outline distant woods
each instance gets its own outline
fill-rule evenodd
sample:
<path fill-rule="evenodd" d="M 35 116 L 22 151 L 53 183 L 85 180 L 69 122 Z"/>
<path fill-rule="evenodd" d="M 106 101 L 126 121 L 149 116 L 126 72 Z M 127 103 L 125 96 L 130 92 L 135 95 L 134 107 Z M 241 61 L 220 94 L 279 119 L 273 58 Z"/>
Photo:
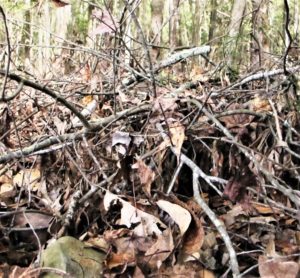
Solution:
<path fill-rule="evenodd" d="M 213 49 L 207 58 L 214 63 L 238 72 L 253 71 L 263 68 L 271 68 L 282 63 L 282 59 L 286 55 L 286 63 L 292 63 L 299 55 L 299 1 L 288 1 L 288 10 L 282 1 L 256 0 L 248 1 L 244 0 L 226 1 L 214 0 L 210 1 L 204 0 L 158 0 L 126 1 L 122 0 L 110 1 L 45 0 L 39 1 L 32 0 L 16 1 L 3 0 L 1 4 L 7 14 L 7 19 L 14 59 L 16 66 L 40 76 L 50 76 L 54 66 L 63 69 L 63 73 L 68 74 L 75 70 L 74 60 L 86 61 L 87 50 L 99 51 L 115 49 L 128 65 L 137 65 L 144 54 L 142 34 L 153 61 L 161 60 L 168 54 L 180 49 L 203 45 L 210 45 Z M 201 68 L 212 65 L 206 60 L 195 58 L 191 63 Z M 6 43 L 4 32 L 0 33 L 0 42 L 4 50 Z M 126 8 L 129 3 L 132 8 L 131 12 Z M 133 11 L 137 18 L 137 23 L 132 16 Z M 6 58 L 2 57 L 1 66 Z M 286 49 L 289 42 L 291 47 Z M 5 27 L 1 24 L 1 31 Z M 104 55 L 112 55 L 108 52 Z"/>

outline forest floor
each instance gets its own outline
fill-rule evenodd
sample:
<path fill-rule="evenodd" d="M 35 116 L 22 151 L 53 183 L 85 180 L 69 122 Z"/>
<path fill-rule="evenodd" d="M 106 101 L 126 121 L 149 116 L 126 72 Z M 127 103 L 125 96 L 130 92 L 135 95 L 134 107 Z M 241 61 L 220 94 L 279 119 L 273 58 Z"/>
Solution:
<path fill-rule="evenodd" d="M 80 69 L 76 77 L 37 82 L 20 72 L 8 75 L 7 96 L 14 93 L 20 85 L 23 92 L 10 100 L 1 104 L 0 144 L 0 277 L 36 277 L 46 272 L 65 277 L 236 277 L 297 277 L 299 271 L 300 245 L 299 221 L 300 191 L 300 106 L 298 85 L 294 77 L 299 68 L 291 68 L 287 77 L 282 69 L 246 75 L 234 78 L 224 72 L 204 72 L 198 68 L 179 74 L 173 70 L 181 67 L 173 61 L 174 66 L 157 68 L 157 79 L 154 86 L 153 75 L 133 77 L 125 74 L 117 85 L 112 79 L 101 79 L 92 73 L 88 65 Z M 56 242 L 58 249 L 52 250 Z M 84 252 L 90 248 L 92 253 Z"/>

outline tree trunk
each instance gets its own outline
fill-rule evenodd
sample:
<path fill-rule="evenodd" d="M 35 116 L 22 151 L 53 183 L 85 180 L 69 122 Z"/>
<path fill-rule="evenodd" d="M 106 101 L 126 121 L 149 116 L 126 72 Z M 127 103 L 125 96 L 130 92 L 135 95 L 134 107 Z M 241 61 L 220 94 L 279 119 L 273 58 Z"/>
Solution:
<path fill-rule="evenodd" d="M 254 71 L 258 69 L 267 67 L 268 62 L 268 58 L 267 56 L 270 51 L 269 43 L 265 34 L 268 27 L 268 8 L 269 0 L 252 0 L 252 29 L 251 38 L 252 36 L 251 45 L 251 62 L 252 70 Z"/>
<path fill-rule="evenodd" d="M 179 10 L 179 4 L 180 0 L 170 0 L 170 7 L 169 5 L 170 14 L 171 18 L 169 28 L 169 38 L 171 51 L 173 51 L 178 45 L 179 40 L 178 36 L 179 18 L 179 13 L 178 8 Z"/>
<path fill-rule="evenodd" d="M 151 7 L 152 17 L 151 24 L 150 37 L 152 44 L 159 46 L 161 45 L 162 39 L 162 32 L 163 16 L 164 4 L 164 0 L 153 0 L 151 3 Z M 153 46 L 152 49 L 151 54 L 153 62 L 154 61 L 159 57 L 160 53 L 160 49 L 161 48 Z"/>
<path fill-rule="evenodd" d="M 233 6 L 231 14 L 231 20 L 229 25 L 229 29 L 228 33 L 229 37 L 228 45 L 226 47 L 228 50 L 228 65 L 231 69 L 236 67 L 235 63 L 238 55 L 240 55 L 240 53 L 238 53 L 238 40 L 239 36 L 240 36 L 242 23 L 246 8 L 246 0 L 235 0 Z"/>

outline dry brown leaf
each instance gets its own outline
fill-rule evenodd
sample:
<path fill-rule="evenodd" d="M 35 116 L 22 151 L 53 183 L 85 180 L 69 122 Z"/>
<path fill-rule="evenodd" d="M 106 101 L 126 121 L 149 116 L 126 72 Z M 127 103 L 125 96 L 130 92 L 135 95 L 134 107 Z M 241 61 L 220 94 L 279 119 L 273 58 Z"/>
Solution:
<path fill-rule="evenodd" d="M 2 201 L 8 198 L 10 198 L 16 195 L 16 191 L 14 186 L 10 183 L 4 183 L 0 185 L 0 200 Z"/>
<path fill-rule="evenodd" d="M 255 111 L 258 112 L 272 111 L 272 109 L 268 100 L 259 96 L 256 96 L 255 98 L 250 101 L 250 108 Z"/>
<path fill-rule="evenodd" d="M 121 218 L 115 224 L 124 225 L 129 228 L 115 231 L 111 231 L 105 232 L 104 238 L 116 248 L 117 252 L 112 253 L 107 263 L 109 268 L 115 267 L 120 265 L 131 264 L 135 262 L 138 257 L 136 257 L 137 252 L 144 252 L 145 254 L 140 260 L 152 267 L 159 268 L 164 260 L 167 259 L 174 249 L 173 237 L 170 229 L 168 228 L 157 218 L 136 208 L 129 203 L 123 200 L 116 195 L 107 191 L 104 197 L 104 206 L 105 210 L 109 210 L 114 203 L 122 204 L 121 213 Z"/>
<path fill-rule="evenodd" d="M 284 261 L 278 258 L 274 259 L 269 259 L 268 261 L 268 257 L 264 256 L 259 256 L 259 261 L 258 259 L 260 277 L 263 278 L 282 278 L 280 277 L 289 278 L 296 278 L 299 272 L 299 264 L 293 261 Z"/>
<path fill-rule="evenodd" d="M 40 183 L 39 181 L 41 177 L 41 174 L 39 169 L 25 169 L 23 170 L 22 170 L 13 177 L 13 185 L 16 186 L 24 186 L 29 188 L 34 191 L 37 191 L 40 187 Z"/>
<path fill-rule="evenodd" d="M 206 269 L 199 271 L 199 278 L 213 278 L 215 277 L 214 273 Z"/>
<path fill-rule="evenodd" d="M 259 203 L 253 203 L 252 201 L 252 206 L 256 209 L 258 213 L 263 214 L 269 214 L 278 213 L 278 214 L 282 212 L 283 211 L 279 209 L 274 207 L 271 207 L 267 205 Z"/>
<path fill-rule="evenodd" d="M 135 255 L 134 250 L 130 248 L 127 248 L 127 252 L 119 253 L 112 253 L 108 258 L 106 262 L 107 267 L 110 269 L 120 266 L 125 265 L 129 265 L 133 263 L 135 263 L 136 258 Z"/>
<path fill-rule="evenodd" d="M 5 174 L 1 176 L 0 177 L 0 184 L 8 183 L 12 183 L 12 179 L 11 174 Z"/>
<path fill-rule="evenodd" d="M 195 217 L 193 223 L 187 232 L 183 242 L 183 250 L 186 255 L 193 255 L 193 259 L 197 258 L 204 241 L 205 234 L 203 226 L 201 222 L 201 219 L 197 218 L 196 220 Z M 187 257 L 186 260 L 190 260 L 192 258 Z M 195 258 L 194 256 L 195 253 Z"/>
<path fill-rule="evenodd" d="M 137 169 L 140 180 L 141 183 L 146 194 L 149 196 L 151 195 L 151 185 L 155 178 L 155 174 L 154 171 L 150 170 L 152 169 L 146 165 L 141 159 L 137 158 L 137 162 L 136 163 L 132 165 L 132 169 Z"/>
<path fill-rule="evenodd" d="M 51 0 L 52 2 L 55 6 L 55 7 L 60 8 L 58 7 L 63 7 L 71 4 L 64 1 L 58 0 Z"/>
<path fill-rule="evenodd" d="M 163 261 L 165 261 L 170 255 L 174 248 L 174 246 L 172 234 L 170 230 L 166 229 L 167 230 L 163 231 L 162 235 L 158 237 L 157 241 L 149 248 L 145 254 L 145 259 L 152 268 L 156 268 L 159 269 Z"/>
<path fill-rule="evenodd" d="M 104 238 L 106 242 L 114 246 L 114 251 L 108 254 L 107 261 L 106 259 L 106 264 L 109 269 L 120 266 L 134 263 L 136 259 L 136 254 L 134 240 L 132 237 L 133 233 L 128 229 L 122 228 L 118 230 L 108 230 L 104 232 Z"/>
<path fill-rule="evenodd" d="M 92 95 L 87 95 L 89 96 L 85 96 L 80 100 L 80 104 L 83 106 L 87 106 L 90 102 L 92 102 L 94 98 L 93 97 Z"/>
<path fill-rule="evenodd" d="M 247 215 L 247 214 L 243 208 L 241 204 L 236 204 L 238 205 L 232 206 L 234 207 L 225 214 L 220 217 L 224 222 L 226 227 L 229 227 L 235 223 L 236 221 L 237 216 L 242 215 Z"/>
<path fill-rule="evenodd" d="M 181 153 L 181 151 L 182 145 L 185 139 L 185 129 L 183 125 L 179 122 L 176 122 L 171 125 L 170 126 L 170 131 L 171 141 L 175 149 L 175 152 L 177 156 L 178 160 Z"/>

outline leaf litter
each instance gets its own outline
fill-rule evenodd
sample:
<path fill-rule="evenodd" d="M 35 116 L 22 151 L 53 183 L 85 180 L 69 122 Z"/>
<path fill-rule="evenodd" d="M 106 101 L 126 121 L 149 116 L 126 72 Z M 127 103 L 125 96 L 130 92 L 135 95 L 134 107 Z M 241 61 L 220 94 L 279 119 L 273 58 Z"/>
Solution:
<path fill-rule="evenodd" d="M 226 277 L 233 267 L 231 254 L 213 219 L 218 219 L 228 235 L 227 241 L 231 246 L 236 256 L 241 277 L 297 277 L 299 273 L 300 235 L 299 231 L 300 163 L 299 105 L 286 106 L 274 91 L 269 97 L 275 106 L 262 95 L 244 92 L 262 89 L 264 80 L 227 88 L 222 85 L 221 78 L 214 78 L 200 69 L 193 69 L 191 77 L 184 71 L 179 81 L 174 75 L 170 83 L 157 83 L 158 98 L 152 97 L 150 84 L 142 78 L 126 84 L 130 72 L 120 71 L 119 93 L 93 97 L 81 97 L 77 95 L 76 83 L 67 83 L 62 96 L 89 112 L 84 115 L 95 126 L 86 132 L 79 118 L 61 103 L 56 103 L 48 96 L 36 94 L 34 89 L 26 87 L 18 100 L 11 101 L 10 108 L 14 115 L 18 129 L 4 109 L 1 115 L 0 176 L 0 248 L 1 276 L 18 277 L 47 266 L 41 264 L 40 255 L 58 238 L 70 237 L 82 248 L 77 240 L 106 256 L 101 256 L 101 277 Z M 116 20 L 106 11 L 93 12 L 98 24 L 92 35 L 113 34 L 118 26 Z M 112 85 L 103 70 L 112 71 L 112 64 L 103 69 L 96 68 L 102 91 L 112 89 Z M 85 63 L 85 71 L 72 78 L 89 83 L 95 80 L 95 75 Z M 213 217 L 208 217 L 209 211 L 198 202 L 194 190 L 195 174 L 199 185 L 200 197 L 213 213 Z M 81 89 L 87 93 L 98 89 L 94 83 L 91 88 Z M 49 82 L 48 87 L 58 91 L 57 84 Z M 56 271 L 66 271 L 59 264 L 55 264 Z M 161 69 L 159 74 L 164 77 L 166 69 Z M 196 105 L 191 99 L 201 104 L 206 110 Z M 207 94 L 212 87 L 216 93 Z"/>

